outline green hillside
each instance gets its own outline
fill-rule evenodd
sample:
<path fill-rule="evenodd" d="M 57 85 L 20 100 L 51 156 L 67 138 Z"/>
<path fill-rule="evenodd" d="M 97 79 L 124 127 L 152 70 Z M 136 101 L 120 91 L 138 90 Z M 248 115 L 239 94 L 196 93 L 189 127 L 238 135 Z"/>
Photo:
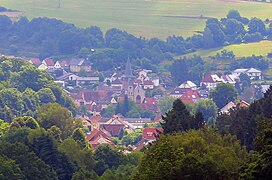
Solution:
<path fill-rule="evenodd" d="M 241 44 L 236 44 L 223 47 L 219 48 L 215 48 L 211 49 L 203 50 L 196 51 L 196 52 L 185 55 L 186 56 L 195 54 L 200 56 L 203 57 L 213 56 L 220 52 L 224 49 L 228 51 L 233 51 L 236 57 L 245 57 L 253 55 L 260 55 L 265 56 L 270 52 L 272 52 L 272 41 L 264 40 L 262 41 L 253 43 Z"/>
<path fill-rule="evenodd" d="M 238 9 L 242 16 L 249 17 L 255 16 L 263 19 L 267 18 L 272 19 L 272 4 L 266 3 L 249 2 L 234 0 L 177 0 L 92 0 L 61 0 L 61 8 L 58 8 L 58 0 L 0 0 L 0 5 L 12 9 L 16 9 L 22 11 L 25 16 L 32 18 L 42 16 L 53 17 L 61 19 L 67 22 L 70 22 L 82 27 L 93 25 L 101 27 L 104 31 L 110 28 L 114 27 L 122 29 L 139 36 L 164 38 L 171 34 L 187 36 L 192 35 L 194 31 L 203 30 L 204 25 L 207 17 L 224 17 L 230 9 Z"/>

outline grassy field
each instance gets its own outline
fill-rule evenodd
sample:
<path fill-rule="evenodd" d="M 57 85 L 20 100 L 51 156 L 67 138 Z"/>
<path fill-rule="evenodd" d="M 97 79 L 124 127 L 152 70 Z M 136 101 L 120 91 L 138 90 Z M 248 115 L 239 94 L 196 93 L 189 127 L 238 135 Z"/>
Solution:
<path fill-rule="evenodd" d="M 57 18 L 67 22 L 73 23 L 81 27 L 84 27 L 94 25 L 101 27 L 103 31 L 113 27 L 119 28 L 125 30 L 138 36 L 164 38 L 172 34 L 186 36 L 192 35 L 194 31 L 203 30 L 204 25 L 206 20 L 205 17 L 224 17 L 230 9 L 238 9 L 242 16 L 249 17 L 255 16 L 263 19 L 267 18 L 272 19 L 272 4 L 265 3 L 249 2 L 234 0 L 61 0 L 61 8 L 58 8 L 58 0 L 0 0 L 0 5 L 8 8 L 22 11 L 24 15 L 30 18 L 47 16 Z M 201 14 L 204 18 L 200 18 Z"/>
<path fill-rule="evenodd" d="M 210 49 L 206 50 L 201 50 L 194 52 L 196 53 L 191 53 L 184 56 L 189 56 L 194 54 L 199 55 L 202 57 L 214 56 L 215 55 L 219 52 L 225 49 L 228 51 L 233 51 L 236 57 L 245 57 L 250 56 L 254 54 L 257 55 L 261 55 L 265 56 L 270 52 L 272 52 L 272 41 L 265 40 L 258 42 L 254 43 L 240 44 L 231 45 L 219 48 Z"/>

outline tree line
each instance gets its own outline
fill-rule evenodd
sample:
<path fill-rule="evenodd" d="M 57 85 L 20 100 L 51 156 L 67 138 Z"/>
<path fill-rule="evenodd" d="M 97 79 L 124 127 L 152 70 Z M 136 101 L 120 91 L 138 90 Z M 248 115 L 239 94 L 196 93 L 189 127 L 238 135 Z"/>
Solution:
<path fill-rule="evenodd" d="M 128 56 L 134 59 L 133 64 L 136 67 L 140 67 L 155 70 L 157 70 L 156 64 L 167 59 L 172 59 L 174 55 L 180 55 L 195 51 L 196 49 L 217 47 L 229 44 L 259 41 L 263 39 L 272 39 L 272 26 L 270 23 L 267 29 L 265 23 L 260 19 L 256 18 L 248 19 L 241 16 L 238 11 L 232 10 L 227 15 L 227 17 L 220 20 L 213 18 L 208 19 L 203 33 L 196 34 L 187 38 L 180 36 L 170 36 L 164 41 L 157 38 L 147 39 L 143 37 L 136 37 L 124 31 L 115 28 L 109 29 L 104 35 L 99 27 L 93 26 L 85 28 L 79 28 L 72 24 L 66 23 L 59 20 L 47 18 L 35 18 L 29 21 L 26 17 L 22 17 L 18 22 L 13 22 L 6 16 L 0 16 L 0 47 L 2 52 L 14 55 L 28 53 L 27 55 L 43 58 L 53 56 L 65 56 L 78 55 L 88 58 L 98 70 L 107 70 L 113 67 L 118 67 L 123 65 Z M 100 49 L 94 52 L 90 49 Z"/>

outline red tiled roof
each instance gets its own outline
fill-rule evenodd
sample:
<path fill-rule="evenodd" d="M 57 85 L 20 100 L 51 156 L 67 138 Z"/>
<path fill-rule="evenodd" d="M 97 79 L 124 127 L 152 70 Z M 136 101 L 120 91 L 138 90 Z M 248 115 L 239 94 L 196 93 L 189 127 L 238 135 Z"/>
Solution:
<path fill-rule="evenodd" d="M 142 133 L 142 139 L 145 140 L 156 140 L 157 136 L 162 133 L 163 133 L 163 129 L 161 128 L 145 128 Z"/>
<path fill-rule="evenodd" d="M 83 100 L 81 93 L 70 93 L 69 96 L 74 100 Z"/>
<path fill-rule="evenodd" d="M 187 91 L 183 94 L 182 94 L 180 98 L 183 102 L 187 102 L 191 104 L 192 104 L 200 99 L 200 98 L 196 90 L 191 90 Z"/>
<path fill-rule="evenodd" d="M 106 91 L 102 90 L 100 91 L 82 91 L 83 95 L 85 101 L 88 102 L 102 100 L 106 97 L 107 93 Z"/>
<path fill-rule="evenodd" d="M 40 64 L 41 62 L 39 58 L 31 58 L 31 62 L 34 64 Z"/>
<path fill-rule="evenodd" d="M 112 135 L 110 136 L 117 137 L 118 137 L 118 136 L 120 133 L 123 128 L 124 130 L 125 125 L 123 124 L 100 124 L 100 127 L 104 129 Z"/>
<path fill-rule="evenodd" d="M 149 105 L 154 104 L 156 104 L 156 101 L 154 97 L 148 98 L 149 97 L 145 98 L 144 103 Z"/>
<path fill-rule="evenodd" d="M 103 118 L 100 116 L 93 116 L 89 118 L 91 122 L 94 122 L 92 123 L 96 124 Z"/>
<path fill-rule="evenodd" d="M 47 66 L 54 66 L 55 64 L 53 60 L 51 59 L 46 59 L 44 60 Z"/>

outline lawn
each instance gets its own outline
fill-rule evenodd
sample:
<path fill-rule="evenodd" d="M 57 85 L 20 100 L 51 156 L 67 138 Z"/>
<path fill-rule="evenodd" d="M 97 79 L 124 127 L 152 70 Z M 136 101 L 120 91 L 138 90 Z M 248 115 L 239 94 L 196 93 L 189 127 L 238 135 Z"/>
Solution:
<path fill-rule="evenodd" d="M 228 51 L 233 51 L 236 57 L 245 57 L 250 56 L 254 54 L 257 55 L 261 55 L 265 56 L 270 52 L 272 52 L 272 41 L 264 40 L 259 42 L 254 43 L 240 44 L 231 45 L 219 48 L 210 49 L 206 50 L 200 50 L 186 55 L 184 56 L 189 56 L 194 54 L 199 55 L 203 57 L 213 56 L 224 49 L 225 49 Z"/>
<path fill-rule="evenodd" d="M 167 36 L 175 34 L 175 35 L 190 36 L 196 31 L 203 30 L 205 23 L 205 17 L 215 17 L 220 18 L 225 16 L 230 9 L 238 9 L 242 16 L 250 17 L 255 16 L 264 19 L 268 18 L 272 20 L 272 4 L 267 3 L 249 2 L 234 0 L 148 0 L 61 0 L 61 8 L 58 8 L 58 0 L 0 0 L 0 5 L 8 8 L 22 11 L 24 15 L 30 18 L 47 16 L 57 18 L 67 22 L 73 23 L 81 27 L 85 27 L 93 25 L 101 27 L 104 32 L 108 29 L 114 27 L 125 30 L 138 36 L 166 38 Z M 204 18 L 200 18 L 201 14 Z"/>

